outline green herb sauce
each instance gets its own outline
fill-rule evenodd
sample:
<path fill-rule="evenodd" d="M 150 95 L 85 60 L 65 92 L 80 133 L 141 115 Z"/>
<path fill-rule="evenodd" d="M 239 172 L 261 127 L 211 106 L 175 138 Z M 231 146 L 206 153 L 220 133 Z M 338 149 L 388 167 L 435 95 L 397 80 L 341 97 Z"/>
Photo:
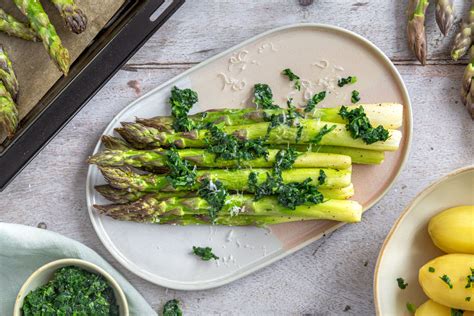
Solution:
<path fill-rule="evenodd" d="M 283 75 L 288 77 L 288 78 L 291 82 L 295 81 L 294 87 L 299 91 L 301 90 L 301 84 L 300 77 L 293 73 L 293 72 L 291 69 L 287 68 L 288 69 L 284 69 L 282 72 Z"/>
<path fill-rule="evenodd" d="M 276 105 L 274 105 L 272 89 L 266 84 L 259 83 L 254 85 L 254 97 L 253 101 L 257 108 L 268 109 L 277 109 L 280 108 Z"/>
<path fill-rule="evenodd" d="M 203 261 L 208 261 L 212 259 L 216 260 L 220 259 L 212 252 L 212 248 L 208 247 L 199 247 L 193 246 L 193 252 L 196 256 L 200 257 Z"/>
<path fill-rule="evenodd" d="M 349 123 L 346 124 L 346 129 L 350 132 L 351 136 L 355 139 L 361 138 L 366 144 L 370 144 L 374 143 L 378 141 L 384 141 L 388 139 L 390 135 L 387 129 L 380 125 L 374 129 L 364 111 L 364 108 L 361 106 L 355 109 L 351 110 L 344 106 L 342 106 L 338 114 Z"/>
<path fill-rule="evenodd" d="M 406 289 L 406 288 L 408 285 L 409 284 L 405 282 L 403 278 L 399 277 L 401 278 L 397 278 L 397 283 L 399 288 L 402 289 Z"/>
<path fill-rule="evenodd" d="M 357 82 L 357 77 L 355 76 L 349 76 L 346 78 L 342 78 L 338 80 L 338 86 L 341 87 L 342 87 L 348 84 L 353 84 Z"/>
<path fill-rule="evenodd" d="M 198 96 L 196 92 L 190 89 L 180 89 L 174 86 L 171 91 L 171 96 L 169 101 L 171 108 L 172 115 L 174 118 L 173 127 L 175 131 L 180 132 L 187 132 L 192 130 L 198 128 L 188 117 L 188 113 L 191 109 L 194 104 L 198 101 Z"/>
<path fill-rule="evenodd" d="M 317 104 L 318 104 L 324 100 L 326 96 L 326 91 L 321 91 L 323 92 L 316 93 L 308 102 L 306 106 L 304 111 L 307 112 L 313 112 L 315 109 Z"/>

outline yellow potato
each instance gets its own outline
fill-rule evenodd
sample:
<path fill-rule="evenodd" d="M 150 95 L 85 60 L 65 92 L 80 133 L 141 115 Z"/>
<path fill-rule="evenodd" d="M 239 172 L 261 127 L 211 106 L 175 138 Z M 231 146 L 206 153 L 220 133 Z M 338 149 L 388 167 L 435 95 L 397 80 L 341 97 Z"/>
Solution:
<path fill-rule="evenodd" d="M 435 302 L 432 300 L 428 300 L 423 304 L 421 305 L 416 309 L 415 316 L 450 316 L 454 315 L 451 312 L 451 308 L 440 304 Z M 462 315 L 465 316 L 474 316 L 474 312 L 465 311 Z"/>
<path fill-rule="evenodd" d="M 428 231 L 434 244 L 446 253 L 465 253 L 474 254 L 474 205 L 462 206 L 448 209 L 434 216 L 429 222 Z"/>
<path fill-rule="evenodd" d="M 429 298 L 438 303 L 453 308 L 474 311 L 474 282 L 468 282 L 468 277 L 474 274 L 474 255 L 468 254 L 448 254 L 434 259 L 425 264 L 419 271 L 419 282 L 425 293 Z M 469 284 L 468 288 L 465 287 Z"/>

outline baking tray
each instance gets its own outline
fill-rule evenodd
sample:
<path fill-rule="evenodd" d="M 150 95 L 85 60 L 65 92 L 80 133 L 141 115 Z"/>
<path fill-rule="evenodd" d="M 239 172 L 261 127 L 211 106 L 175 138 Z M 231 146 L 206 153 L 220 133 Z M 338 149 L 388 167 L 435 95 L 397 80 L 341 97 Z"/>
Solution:
<path fill-rule="evenodd" d="M 14 138 L 0 145 L 0 191 L 4 190 L 9 183 L 65 125 L 100 89 L 170 16 L 183 4 L 185 0 L 128 0 L 120 9 L 72 65 L 68 76 L 60 78 L 27 116 L 20 122 L 20 126 Z"/>

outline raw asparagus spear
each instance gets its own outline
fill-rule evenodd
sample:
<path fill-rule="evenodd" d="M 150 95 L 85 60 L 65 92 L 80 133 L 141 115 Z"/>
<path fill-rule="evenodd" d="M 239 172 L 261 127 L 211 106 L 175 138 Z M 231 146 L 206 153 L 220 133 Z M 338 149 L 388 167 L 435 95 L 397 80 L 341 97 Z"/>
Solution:
<path fill-rule="evenodd" d="M 19 9 L 28 19 L 32 28 L 33 28 L 40 37 L 51 58 L 62 72 L 67 76 L 69 69 L 69 65 L 70 59 L 68 50 L 63 45 L 54 27 L 50 21 L 41 4 L 38 0 L 13 0 Z"/>
<path fill-rule="evenodd" d="M 396 130 L 389 130 L 390 135 L 388 140 L 384 142 L 380 141 L 370 144 L 366 144 L 362 139 L 354 139 L 346 128 L 345 124 L 326 122 L 313 119 L 302 119 L 298 122 L 303 127 L 299 143 L 311 143 L 324 127 L 336 126 L 334 130 L 325 135 L 319 143 L 321 145 L 341 146 L 345 147 L 358 148 L 382 151 L 394 151 L 398 149 L 401 137 L 401 133 Z M 206 145 L 205 140 L 208 134 L 208 130 L 194 130 L 190 132 L 178 133 L 172 133 L 162 132 L 152 127 L 147 127 L 137 123 L 122 123 L 123 127 L 120 133 L 128 141 L 134 142 L 134 146 L 141 144 L 142 148 L 155 148 L 173 146 L 180 148 L 192 147 L 193 148 L 202 148 Z M 263 139 L 267 136 L 266 143 L 271 145 L 290 144 L 295 144 L 297 141 L 297 136 L 298 128 L 285 125 L 280 125 L 274 128 L 267 134 L 269 123 L 263 122 L 248 125 L 226 126 L 222 130 L 227 134 L 232 134 L 238 138 L 248 140 Z"/>
<path fill-rule="evenodd" d="M 89 163 L 101 166 L 108 166 L 115 167 L 130 166 L 138 168 L 152 168 L 156 167 L 161 168 L 166 167 L 167 163 L 167 154 L 168 150 L 161 149 L 149 150 L 138 150 L 131 149 L 127 150 L 107 150 L 99 153 L 89 158 Z M 188 161 L 197 166 L 211 168 L 232 168 L 241 167 L 264 168 L 271 168 L 274 164 L 278 150 L 269 150 L 267 160 L 263 157 L 251 160 L 230 160 L 216 159 L 216 155 L 208 152 L 202 149 L 183 149 L 177 151 L 178 155 L 183 159 Z M 351 166 L 351 157 L 335 154 L 306 152 L 299 154 L 292 166 L 295 168 L 315 168 L 313 167 L 325 168 L 344 169 Z"/>
<path fill-rule="evenodd" d="M 162 192 L 151 193 L 141 191 L 125 190 L 115 189 L 108 185 L 101 185 L 94 187 L 98 192 L 107 199 L 115 203 L 123 203 L 134 202 L 147 195 L 152 194 L 155 199 L 162 199 L 172 197 L 191 197 L 196 195 L 195 191 Z M 354 195 L 354 188 L 352 184 L 348 186 L 343 188 L 327 189 L 323 189 L 319 188 L 318 190 L 322 193 L 325 198 L 329 199 L 344 200 L 349 198 Z"/>
<path fill-rule="evenodd" d="M 213 124 L 223 123 L 226 125 L 240 125 L 251 124 L 264 121 L 266 117 L 273 115 L 284 114 L 288 111 L 282 108 L 276 109 L 262 109 L 247 108 L 243 109 L 227 109 L 211 110 L 193 115 L 187 117 L 195 123 L 215 123 Z M 362 105 L 370 121 L 376 126 L 381 125 L 387 128 L 396 129 L 402 125 L 403 117 L 403 105 L 395 103 L 380 103 L 376 104 L 361 104 L 348 106 L 349 111 Z M 299 114 L 307 118 L 317 118 L 327 122 L 346 123 L 339 114 L 340 106 L 332 108 L 316 108 L 313 112 L 307 113 L 302 109 L 295 109 Z M 170 116 L 159 116 L 149 119 L 145 119 L 137 118 L 137 122 L 147 126 L 154 127 L 161 131 L 172 131 L 174 118 Z"/>
<path fill-rule="evenodd" d="M 429 4 L 429 0 L 408 0 L 408 10 L 407 8 L 408 22 L 407 30 L 408 40 L 409 46 L 416 56 L 419 61 L 424 65 L 426 64 L 427 47 L 426 43 L 425 22 L 425 13 L 427 8 Z"/>
<path fill-rule="evenodd" d="M 10 94 L 12 99 L 16 101 L 18 96 L 19 90 L 19 85 L 15 73 L 13 69 L 12 63 L 8 55 L 4 49 L 2 45 L 0 45 L 0 79 L 3 83 L 5 87 Z"/>
<path fill-rule="evenodd" d="M 77 34 L 82 33 L 86 29 L 87 23 L 87 17 L 79 7 L 75 4 L 74 0 L 50 0 L 56 7 L 60 13 L 66 24 L 71 31 Z"/>
<path fill-rule="evenodd" d="M 18 111 L 16 106 L 14 102 L 6 88 L 4 84 L 0 80 L 0 141 L 7 137 L 11 138 L 13 135 L 17 127 L 19 121 L 18 116 Z"/>
<path fill-rule="evenodd" d="M 27 40 L 32 41 L 38 41 L 41 40 L 37 37 L 36 32 L 27 25 L 19 21 L 15 18 L 7 13 L 2 9 L 0 7 L 0 31 L 5 33 L 11 36 L 13 36 Z"/>
<path fill-rule="evenodd" d="M 454 9 L 453 0 L 437 0 L 436 3 L 436 21 L 438 25 L 439 28 L 445 37 L 447 35 L 453 23 L 454 19 Z"/>
<path fill-rule="evenodd" d="M 453 60 L 457 60 L 463 56 L 467 53 L 472 44 L 472 38 L 473 34 L 472 34 L 474 26 L 474 1 L 472 1 L 468 19 L 462 22 L 461 28 L 459 32 L 456 36 L 454 40 L 454 44 L 452 49 L 451 54 Z"/>
<path fill-rule="evenodd" d="M 192 186 L 173 188 L 166 175 L 147 174 L 141 175 L 134 172 L 126 168 L 99 167 L 102 173 L 111 186 L 117 189 L 124 189 L 137 191 L 152 192 L 166 191 L 168 192 L 190 190 L 197 190 L 199 186 L 199 182 Z M 248 178 L 251 172 L 255 172 L 257 175 L 258 183 L 263 183 L 267 178 L 267 174 L 271 174 L 271 169 L 238 169 L 234 170 L 216 169 L 208 170 L 196 170 L 198 182 L 206 178 L 213 180 L 219 180 L 226 189 L 233 191 L 244 191 L 248 190 Z M 294 182 L 302 182 L 308 178 L 313 178 L 312 183 L 317 184 L 320 170 L 324 170 L 327 177 L 325 182 L 319 187 L 324 189 L 343 188 L 351 184 L 351 168 L 339 170 L 332 169 L 304 168 L 295 169 L 285 170 L 282 173 L 283 182 L 287 183 Z"/>
<path fill-rule="evenodd" d="M 474 84 L 472 79 L 474 76 L 474 46 L 471 46 L 470 51 L 470 58 L 471 58 L 470 62 L 466 67 L 463 78 L 462 87 L 462 92 L 461 90 L 463 102 L 467 108 L 468 111 L 474 120 L 474 106 L 473 102 L 474 90 Z"/>
<path fill-rule="evenodd" d="M 319 204 L 308 204 L 298 206 L 293 210 L 285 207 L 279 204 L 276 198 L 272 197 L 265 197 L 257 201 L 254 200 L 252 195 L 229 195 L 226 200 L 224 206 L 218 213 L 219 216 L 225 215 L 237 218 L 241 216 L 281 216 L 296 217 L 308 219 L 325 219 L 348 222 L 358 222 L 361 218 L 362 209 L 361 205 L 354 201 L 346 200 L 328 200 Z M 123 218 L 127 220 L 142 219 L 138 221 L 159 222 L 160 217 L 167 216 L 205 215 L 209 214 L 210 207 L 207 201 L 199 197 L 183 198 L 156 199 L 152 196 L 147 196 L 137 201 L 129 204 L 104 205 L 104 206 L 95 205 L 93 206 L 105 214 L 113 217 L 117 219 Z"/>

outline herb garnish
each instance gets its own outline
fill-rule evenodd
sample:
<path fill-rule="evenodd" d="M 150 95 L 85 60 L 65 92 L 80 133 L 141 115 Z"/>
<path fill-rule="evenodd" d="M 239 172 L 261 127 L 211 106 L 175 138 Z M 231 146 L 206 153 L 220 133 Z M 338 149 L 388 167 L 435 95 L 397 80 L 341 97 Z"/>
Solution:
<path fill-rule="evenodd" d="M 323 92 L 316 93 L 308 102 L 306 106 L 304 111 L 306 112 L 310 112 L 314 111 L 315 108 L 317 104 L 318 104 L 322 101 L 323 101 L 326 95 L 326 91 L 321 91 Z"/>
<path fill-rule="evenodd" d="M 440 277 L 440 279 L 448 285 L 451 290 L 453 288 L 453 286 L 449 277 L 446 274 Z"/>
<path fill-rule="evenodd" d="M 320 185 L 324 184 L 327 178 L 327 176 L 324 171 L 325 170 L 320 169 L 318 180 L 318 184 Z"/>
<path fill-rule="evenodd" d="M 470 268 L 471 273 L 472 274 L 467 276 L 467 283 L 465 287 L 466 288 L 470 288 L 474 282 L 474 269 L 472 268 Z"/>
<path fill-rule="evenodd" d="M 210 247 L 199 247 L 193 246 L 193 253 L 198 256 L 204 261 L 208 261 L 212 259 L 216 260 L 220 259 L 212 252 L 212 248 Z"/>
<path fill-rule="evenodd" d="M 324 198 L 321 192 L 318 191 L 316 186 L 309 184 L 312 180 L 311 178 L 307 178 L 304 182 L 295 182 L 287 184 L 283 183 L 279 186 L 277 198 L 279 203 L 284 206 L 291 209 L 295 209 L 295 207 L 306 203 L 318 204 L 323 202 Z"/>
<path fill-rule="evenodd" d="M 292 102 L 292 97 L 287 102 L 288 109 L 286 113 L 277 114 L 273 114 L 270 116 L 264 116 L 265 121 L 269 122 L 266 133 L 265 138 L 268 139 L 269 135 L 272 130 L 278 126 L 285 124 L 290 127 L 297 126 L 297 132 L 295 142 L 298 142 L 301 137 L 303 127 L 298 120 L 299 118 L 303 117 L 297 110 L 295 106 L 294 106 Z"/>
<path fill-rule="evenodd" d="M 277 153 L 275 157 L 275 161 L 273 169 L 274 169 L 275 174 L 281 174 L 282 169 L 283 170 L 291 169 L 298 156 L 298 152 L 293 148 L 289 147 L 291 148 L 279 150 Z"/>
<path fill-rule="evenodd" d="M 416 311 L 416 306 L 414 304 L 407 302 L 406 305 L 407 310 L 411 313 L 414 314 Z"/>
<path fill-rule="evenodd" d="M 195 167 L 191 166 L 189 162 L 181 158 L 178 153 L 175 149 L 169 149 L 167 152 L 167 158 L 166 165 L 169 169 L 169 173 L 166 177 L 173 187 L 174 188 L 181 187 L 185 187 L 194 185 L 196 181 L 196 172 Z"/>
<path fill-rule="evenodd" d="M 450 310 L 450 315 L 453 316 L 462 316 L 464 315 L 464 311 L 460 309 L 456 309 L 452 308 Z"/>
<path fill-rule="evenodd" d="M 278 106 L 273 104 L 273 94 L 271 88 L 266 84 L 259 83 L 254 85 L 254 97 L 253 101 L 255 104 L 257 108 L 268 109 L 276 109 L 280 108 Z"/>
<path fill-rule="evenodd" d="M 429 267 L 428 270 L 430 273 L 434 273 L 435 272 L 435 268 L 433 267 Z"/>
<path fill-rule="evenodd" d="M 295 139 L 295 143 L 298 144 L 301 139 L 302 135 L 302 134 L 304 127 L 303 125 L 298 125 L 297 127 L 297 131 Z"/>
<path fill-rule="evenodd" d="M 201 181 L 201 185 L 198 189 L 197 194 L 202 198 L 209 204 L 209 216 L 213 223 L 214 222 L 218 214 L 224 205 L 227 197 L 228 193 L 222 183 L 218 180 L 213 181 L 206 178 Z"/>
<path fill-rule="evenodd" d="M 291 69 L 287 68 L 282 71 L 282 74 L 288 77 L 288 78 L 291 82 L 295 81 L 294 87 L 295 87 L 299 92 L 301 88 L 301 84 L 300 77 L 293 73 L 293 72 Z"/>
<path fill-rule="evenodd" d="M 165 303 L 162 314 L 164 316 L 182 316 L 182 311 L 179 306 L 179 301 L 175 299 L 174 299 Z"/>
<path fill-rule="evenodd" d="M 316 136 L 311 140 L 311 143 L 318 144 L 319 144 L 325 135 L 332 131 L 337 127 L 336 125 L 332 125 L 329 129 L 327 125 L 324 125 L 320 130 Z"/>
<path fill-rule="evenodd" d="M 400 277 L 396 279 L 397 281 L 398 287 L 403 290 L 403 289 L 407 289 L 406 288 L 408 285 L 409 284 L 405 282 L 403 278 Z"/>
<path fill-rule="evenodd" d="M 58 269 L 54 274 L 53 279 L 44 285 L 29 293 L 25 298 L 22 308 L 23 316 L 33 315 L 98 315 L 102 316 L 119 315 L 119 309 L 112 289 L 103 276 L 95 274 L 74 266 L 66 266 Z"/>
<path fill-rule="evenodd" d="M 241 140 L 233 135 L 228 135 L 217 126 L 213 126 L 209 127 L 208 137 L 205 139 L 207 151 L 216 155 L 216 159 L 231 160 L 251 160 L 261 157 L 268 158 L 268 149 L 265 145 L 263 139 L 247 140 Z"/>
<path fill-rule="evenodd" d="M 175 131 L 180 132 L 187 132 L 197 128 L 194 122 L 188 119 L 188 113 L 192 107 L 198 100 L 198 96 L 196 92 L 190 89 L 180 89 L 174 86 L 171 91 L 171 96 L 169 101 L 171 108 L 172 115 L 174 118 L 173 127 Z"/>
<path fill-rule="evenodd" d="M 352 91 L 351 102 L 354 104 L 360 101 L 360 95 L 359 91 L 355 90 Z"/>
<path fill-rule="evenodd" d="M 355 76 L 349 76 L 346 78 L 342 78 L 338 80 L 338 86 L 341 87 L 345 86 L 347 84 L 353 84 L 357 82 L 357 77 Z"/>
<path fill-rule="evenodd" d="M 355 109 L 351 110 L 344 106 L 341 107 L 339 114 L 342 118 L 348 121 L 346 128 L 351 134 L 354 139 L 361 138 L 366 144 L 370 144 L 374 143 L 378 141 L 384 141 L 388 139 L 390 135 L 387 129 L 385 129 L 381 124 L 377 128 L 373 128 L 369 120 L 364 111 L 364 108 L 361 106 Z"/>
<path fill-rule="evenodd" d="M 465 301 L 470 302 L 471 301 L 471 297 L 469 296 L 470 297 L 465 297 Z"/>

